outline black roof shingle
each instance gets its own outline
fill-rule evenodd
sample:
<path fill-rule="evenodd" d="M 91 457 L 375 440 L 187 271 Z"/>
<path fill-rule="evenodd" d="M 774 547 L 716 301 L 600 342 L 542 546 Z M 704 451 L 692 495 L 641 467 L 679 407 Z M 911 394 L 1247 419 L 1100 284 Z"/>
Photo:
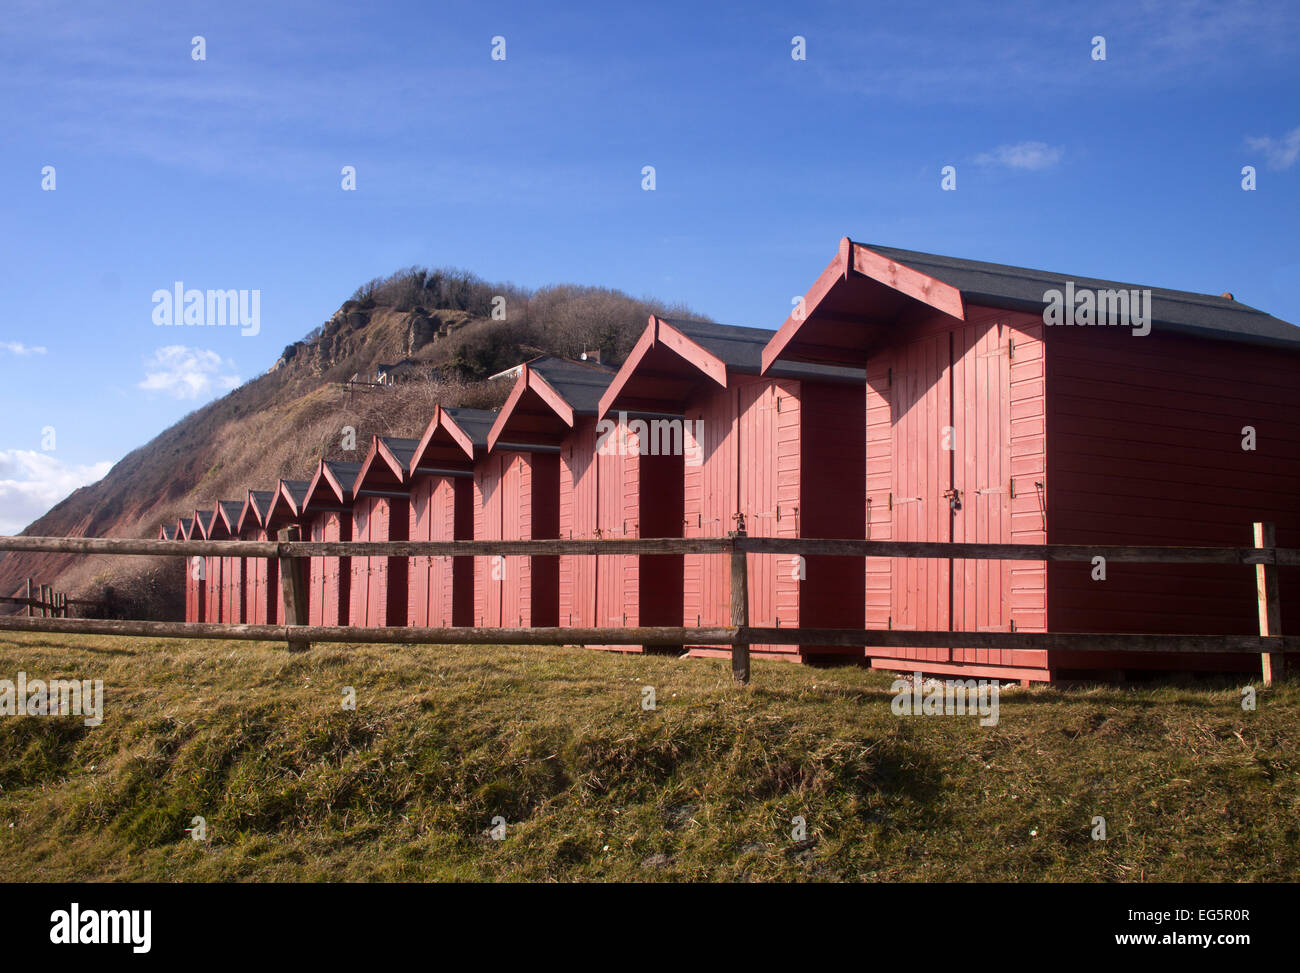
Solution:
<path fill-rule="evenodd" d="M 1044 292 L 1064 289 L 1067 282 L 1073 282 L 1075 289 L 1106 290 L 1150 290 L 1152 333 L 1165 330 L 1220 340 L 1230 340 L 1290 347 L 1300 346 L 1300 328 L 1230 298 L 991 263 L 869 244 L 860 244 L 870 250 L 958 289 L 969 303 L 1038 311 L 1045 306 Z"/>

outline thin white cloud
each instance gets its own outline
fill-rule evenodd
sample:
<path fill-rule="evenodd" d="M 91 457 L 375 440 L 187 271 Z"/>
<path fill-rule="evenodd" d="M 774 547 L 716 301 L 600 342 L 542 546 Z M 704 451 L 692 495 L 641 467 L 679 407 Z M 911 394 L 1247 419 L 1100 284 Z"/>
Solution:
<path fill-rule="evenodd" d="M 228 391 L 240 385 L 240 377 L 234 373 L 235 364 L 214 351 L 178 345 L 160 347 L 146 363 L 146 377 L 136 387 L 153 392 L 160 392 L 178 399 L 193 399 L 206 398 L 220 391 Z"/>
<path fill-rule="evenodd" d="M 1224 3 L 1218 0 L 1092 0 L 1087 4 L 1045 4 L 1037 0 L 1012 0 L 999 4 L 915 4 L 912 17 L 943 17 L 944 31 L 924 30 L 890 18 L 859 18 L 856 24 L 841 18 L 822 22 L 818 52 L 806 65 L 829 90 L 912 102 L 989 105 L 1058 102 L 1069 91 L 1095 95 L 1100 84 L 1125 92 L 1183 89 L 1191 72 L 1205 85 L 1235 79 L 1259 84 L 1261 78 L 1290 79 L 1293 68 L 1296 30 L 1300 27 L 1300 5 L 1283 3 Z M 1107 62 L 1091 61 L 1092 36 L 1107 37 Z M 988 51 L 997 46 L 997 70 L 990 70 Z M 812 36 L 812 27 L 800 31 Z"/>
<path fill-rule="evenodd" d="M 1247 138 L 1247 145 L 1251 150 L 1263 153 L 1269 169 L 1278 170 L 1287 169 L 1294 165 L 1300 156 L 1300 126 L 1278 139 L 1269 137 Z"/>
<path fill-rule="evenodd" d="M 47 354 L 47 349 L 43 346 L 27 346 L 20 342 L 7 341 L 5 342 L 0 342 L 0 346 L 14 354 L 19 356 L 42 355 Z"/>
<path fill-rule="evenodd" d="M 25 450 L 0 450 L 0 534 L 9 535 L 17 533 L 77 489 L 101 479 L 113 465 L 105 461 L 86 466 L 68 466 L 50 453 Z"/>
<path fill-rule="evenodd" d="M 1038 141 L 1027 141 L 1000 146 L 990 152 L 981 153 L 975 160 L 977 164 L 1035 171 L 1049 168 L 1059 163 L 1064 153 L 1063 148 Z"/>

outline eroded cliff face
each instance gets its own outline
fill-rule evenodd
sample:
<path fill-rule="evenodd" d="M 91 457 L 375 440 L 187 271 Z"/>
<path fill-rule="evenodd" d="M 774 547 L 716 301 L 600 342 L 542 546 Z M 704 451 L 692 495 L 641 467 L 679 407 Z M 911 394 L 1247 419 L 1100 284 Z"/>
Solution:
<path fill-rule="evenodd" d="M 418 435 L 435 399 L 454 397 L 460 389 L 417 379 L 441 376 L 436 354 L 439 341 L 475 320 L 467 312 L 425 309 L 403 310 L 349 301 L 308 338 L 287 347 L 268 372 L 197 410 L 118 462 L 101 481 L 79 489 L 24 530 L 27 535 L 72 536 L 155 536 L 160 524 L 170 524 L 219 499 L 244 499 L 248 489 L 270 489 L 279 477 L 303 477 L 323 454 L 355 459 L 340 451 L 338 430 L 349 424 L 356 429 L 358 444 L 367 444 L 372 433 Z M 0 593 L 15 594 L 29 577 L 75 596 L 93 596 L 107 584 L 121 587 L 156 563 L 153 559 L 84 558 L 39 554 L 0 555 Z M 349 396 L 340 384 L 353 377 L 372 382 L 378 365 L 395 363 L 412 358 L 417 381 Z"/>
<path fill-rule="evenodd" d="M 102 480 L 75 492 L 24 530 L 24 535 L 156 537 L 159 529 L 221 500 L 244 500 L 249 489 L 273 489 L 280 478 L 303 478 L 314 472 L 321 457 L 359 460 L 375 434 L 420 437 L 437 403 L 484 408 L 500 406 L 510 383 L 488 382 L 485 377 L 540 353 L 573 356 L 588 348 L 602 349 L 607 363 L 617 363 L 638 338 L 650 312 L 671 316 L 696 317 L 687 307 L 637 299 L 613 290 L 569 284 L 528 292 L 508 284 L 487 284 L 466 273 L 410 269 L 363 287 L 319 328 L 288 347 L 266 373 L 196 410 L 117 463 Z M 174 617 L 183 608 L 180 563 L 156 559 L 0 554 L 0 594 L 15 594 L 29 577 L 74 597 L 99 597 L 106 586 L 139 594 L 130 604 L 154 606 L 136 617 Z M 399 366 L 397 385 L 373 385 L 380 366 Z M 509 319 L 492 317 L 501 294 L 509 296 Z"/>

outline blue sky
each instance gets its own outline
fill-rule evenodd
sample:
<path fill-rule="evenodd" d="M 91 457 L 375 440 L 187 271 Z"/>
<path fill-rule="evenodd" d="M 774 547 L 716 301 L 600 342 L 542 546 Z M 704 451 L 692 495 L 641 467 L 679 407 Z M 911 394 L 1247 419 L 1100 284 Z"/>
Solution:
<path fill-rule="evenodd" d="M 360 282 L 410 264 L 454 265 L 529 287 L 572 280 L 685 302 L 720 321 L 775 329 L 833 254 L 840 238 L 1204 292 L 1221 293 L 1299 323 L 1297 219 L 1300 203 L 1300 4 L 1137 2 L 953 4 L 907 3 L 564 5 L 529 3 L 13 3 L 0 16 L 0 285 L 4 308 L 0 337 L 0 532 L 12 532 L 192 409 L 272 366 L 284 347 L 327 319 Z M 180 280 L 188 287 L 261 291 L 260 332 L 155 327 L 152 294 Z M 940 190 L 942 166 L 957 167 L 957 191 Z M 1241 166 L 1257 166 L 1258 189 L 1242 191 Z M 341 190 L 341 168 L 356 166 L 356 191 Z M 656 167 L 656 190 L 642 190 L 642 166 Z M 806 61 L 791 59 L 794 36 L 806 37 Z M 1095 35 L 1106 37 L 1106 61 L 1090 57 Z M 506 60 L 492 60 L 492 37 L 505 37 Z M 55 190 L 42 190 L 42 167 L 55 166 Z M 192 37 L 204 37 L 206 60 L 192 59 Z"/>

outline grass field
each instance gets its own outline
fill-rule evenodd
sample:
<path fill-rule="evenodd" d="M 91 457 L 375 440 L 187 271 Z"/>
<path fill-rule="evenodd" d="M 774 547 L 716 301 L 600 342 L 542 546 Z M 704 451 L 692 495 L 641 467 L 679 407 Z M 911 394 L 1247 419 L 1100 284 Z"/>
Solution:
<path fill-rule="evenodd" d="M 615 655 L 584 650 L 499 647 L 319 647 L 296 657 L 273 645 L 28 635 L 0 635 L 0 679 L 69 677 L 104 681 L 104 723 L 87 728 L 79 717 L 0 717 L 0 846 L 10 880 L 427 880 L 1270 881 L 1300 875 L 1300 689 L 1294 682 L 1260 693 L 1257 712 L 1243 711 L 1238 683 L 1125 687 L 1003 689 L 998 725 L 984 728 L 973 717 L 898 717 L 890 710 L 892 676 L 853 668 L 815 669 L 758 661 L 750 690 L 732 687 L 726 663 Z M 206 818 L 207 841 L 195 842 L 185 830 L 196 815 Z M 341 707 L 344 686 L 356 688 L 356 711 Z M 655 687 L 657 709 L 642 709 L 644 686 Z M 489 836 L 495 816 L 507 821 L 504 840 Z M 1107 840 L 1091 838 L 1097 815 L 1106 819 Z M 806 841 L 793 838 L 795 816 L 806 819 Z"/>

